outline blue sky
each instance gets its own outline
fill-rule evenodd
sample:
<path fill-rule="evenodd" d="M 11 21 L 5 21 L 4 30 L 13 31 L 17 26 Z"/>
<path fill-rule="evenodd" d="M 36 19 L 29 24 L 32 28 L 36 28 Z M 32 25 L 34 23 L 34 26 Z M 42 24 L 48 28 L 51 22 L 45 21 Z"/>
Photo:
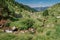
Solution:
<path fill-rule="evenodd" d="M 60 3 L 60 0 L 16 0 L 17 2 L 27 5 L 31 7 L 42 7 L 51 6 L 57 3 Z"/>

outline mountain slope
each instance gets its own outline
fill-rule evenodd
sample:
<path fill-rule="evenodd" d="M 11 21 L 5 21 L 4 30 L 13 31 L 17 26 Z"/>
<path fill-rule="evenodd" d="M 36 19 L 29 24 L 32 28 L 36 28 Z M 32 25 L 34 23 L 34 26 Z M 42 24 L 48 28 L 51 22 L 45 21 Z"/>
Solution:
<path fill-rule="evenodd" d="M 5 17 L 7 17 L 11 19 L 13 18 L 16 19 L 14 18 L 19 18 L 24 17 L 31 16 L 32 11 L 33 12 L 36 12 L 36 10 L 32 8 L 31 8 L 28 6 L 24 5 L 20 3 L 20 4 L 14 0 L 0 0 L 0 7 L 1 13 L 0 14 Z"/>
<path fill-rule="evenodd" d="M 55 16 L 60 16 L 60 3 L 58 3 L 52 6 L 53 7 L 48 8 L 49 14 L 51 14 Z"/>
<path fill-rule="evenodd" d="M 20 4 L 16 2 L 14 1 L 16 0 L 0 0 L 0 16 L 1 16 L 0 20 L 8 21 L 6 22 L 9 23 L 13 23 L 14 22 L 15 25 L 15 22 L 24 20 L 28 20 L 32 18 L 32 15 L 30 14 L 34 14 L 31 12 L 36 12 L 36 10 L 34 10 L 34 9 L 29 7 L 22 4 Z M 11 25 L 15 26 L 13 24 Z M 17 25 L 19 22 L 16 24 Z M 8 24 L 7 23 L 7 25 L 8 25 Z M 19 26 L 20 26 L 20 25 L 19 24 Z"/>
<path fill-rule="evenodd" d="M 0 2 L 1 5 L 0 5 L 2 8 L 7 7 L 5 8 L 12 12 L 15 11 L 23 12 L 25 10 L 29 12 L 36 12 L 36 10 L 32 8 L 31 8 L 28 6 L 21 4 L 20 5 L 17 1 L 16 3 L 15 0 L 0 0 L 1 4 Z"/>

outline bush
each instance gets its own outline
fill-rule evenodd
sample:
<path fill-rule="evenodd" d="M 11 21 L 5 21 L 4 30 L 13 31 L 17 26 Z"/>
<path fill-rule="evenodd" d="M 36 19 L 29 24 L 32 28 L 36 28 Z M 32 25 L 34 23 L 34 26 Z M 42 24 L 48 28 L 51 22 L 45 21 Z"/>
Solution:
<path fill-rule="evenodd" d="M 25 29 L 27 29 L 33 26 L 34 25 L 34 21 L 31 19 L 21 19 L 23 20 L 13 22 L 9 25 L 11 26 L 15 26 L 22 30 Z"/>
<path fill-rule="evenodd" d="M 48 15 L 48 10 L 46 10 L 43 12 L 43 16 L 48 16 L 49 14 Z"/>

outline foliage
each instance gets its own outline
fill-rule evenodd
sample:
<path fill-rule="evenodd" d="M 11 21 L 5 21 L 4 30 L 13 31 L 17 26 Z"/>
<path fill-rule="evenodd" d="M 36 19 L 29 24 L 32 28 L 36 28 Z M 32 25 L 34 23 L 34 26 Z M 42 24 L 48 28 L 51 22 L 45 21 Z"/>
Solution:
<path fill-rule="evenodd" d="M 48 10 L 46 10 L 43 12 L 43 16 L 48 16 L 49 14 L 48 15 Z"/>
<path fill-rule="evenodd" d="M 16 21 L 11 23 L 10 25 L 13 26 L 15 26 L 19 28 L 20 29 L 26 29 L 30 28 L 34 25 L 34 21 L 31 19 L 21 19 L 20 21 Z"/>

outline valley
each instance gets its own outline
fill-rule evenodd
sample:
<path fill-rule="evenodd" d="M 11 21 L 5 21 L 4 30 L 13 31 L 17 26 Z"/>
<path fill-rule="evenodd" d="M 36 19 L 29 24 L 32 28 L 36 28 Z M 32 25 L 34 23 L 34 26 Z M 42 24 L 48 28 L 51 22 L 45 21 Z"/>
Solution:
<path fill-rule="evenodd" d="M 37 10 L 26 5 L 19 3 L 14 0 L 0 0 L 0 40 L 60 40 L 60 3 L 58 3 L 50 7 L 48 7 L 40 9 L 38 8 Z M 38 9 L 40 10 L 42 11 L 38 11 Z"/>

